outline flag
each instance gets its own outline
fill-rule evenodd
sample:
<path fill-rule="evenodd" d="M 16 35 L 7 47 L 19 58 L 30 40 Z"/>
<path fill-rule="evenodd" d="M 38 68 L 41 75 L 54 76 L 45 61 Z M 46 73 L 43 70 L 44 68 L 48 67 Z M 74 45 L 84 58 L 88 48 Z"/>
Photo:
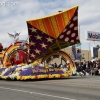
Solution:
<path fill-rule="evenodd" d="M 74 44 L 71 49 L 72 49 L 72 59 L 75 60 L 76 58 L 76 48 Z"/>
<path fill-rule="evenodd" d="M 44 52 L 54 43 L 55 39 L 44 33 L 33 26 L 28 23 L 27 22 L 29 34 L 29 47 L 30 45 L 29 50 L 29 62 L 31 62 L 35 60 L 37 60 L 35 59 L 44 53 L 42 52 Z"/>
<path fill-rule="evenodd" d="M 82 56 L 80 52 L 76 54 L 76 60 L 81 60 L 81 56 Z"/>

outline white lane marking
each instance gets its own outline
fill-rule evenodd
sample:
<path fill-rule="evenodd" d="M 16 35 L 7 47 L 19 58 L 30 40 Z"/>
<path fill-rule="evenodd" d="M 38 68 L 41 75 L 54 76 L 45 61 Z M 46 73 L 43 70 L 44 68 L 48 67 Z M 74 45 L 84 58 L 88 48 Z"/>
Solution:
<path fill-rule="evenodd" d="M 27 91 L 23 90 L 14 89 L 10 88 L 0 87 L 0 88 L 8 90 L 17 91 L 27 93 L 34 94 L 43 95 L 51 97 L 64 99 L 69 100 L 75 100 L 77 99 L 73 99 L 64 97 L 51 95 L 45 94 L 34 92 Z"/>

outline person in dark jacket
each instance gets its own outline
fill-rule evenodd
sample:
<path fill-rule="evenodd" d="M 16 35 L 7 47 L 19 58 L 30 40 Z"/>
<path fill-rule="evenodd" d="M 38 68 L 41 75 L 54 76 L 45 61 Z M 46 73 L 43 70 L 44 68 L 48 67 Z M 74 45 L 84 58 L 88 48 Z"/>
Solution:
<path fill-rule="evenodd" d="M 2 44 L 0 42 L 0 52 L 2 52 L 3 48 Z"/>

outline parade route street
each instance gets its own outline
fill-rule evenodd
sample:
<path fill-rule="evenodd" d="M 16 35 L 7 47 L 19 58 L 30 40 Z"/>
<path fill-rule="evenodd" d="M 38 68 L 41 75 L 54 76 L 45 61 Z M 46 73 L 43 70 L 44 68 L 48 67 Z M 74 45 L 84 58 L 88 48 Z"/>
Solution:
<path fill-rule="evenodd" d="M 100 76 L 86 76 L 82 77 L 78 76 L 72 76 L 68 78 L 58 79 L 47 79 L 43 80 L 25 81 L 12 81 L 0 80 L 0 100 L 100 100 Z"/>

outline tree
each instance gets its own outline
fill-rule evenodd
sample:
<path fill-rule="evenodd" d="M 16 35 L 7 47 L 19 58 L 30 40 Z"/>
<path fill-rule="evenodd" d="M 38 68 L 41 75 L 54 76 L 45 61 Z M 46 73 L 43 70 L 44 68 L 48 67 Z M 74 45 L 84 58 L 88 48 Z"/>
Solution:
<path fill-rule="evenodd" d="M 100 46 L 99 45 L 96 46 L 99 50 Z"/>

